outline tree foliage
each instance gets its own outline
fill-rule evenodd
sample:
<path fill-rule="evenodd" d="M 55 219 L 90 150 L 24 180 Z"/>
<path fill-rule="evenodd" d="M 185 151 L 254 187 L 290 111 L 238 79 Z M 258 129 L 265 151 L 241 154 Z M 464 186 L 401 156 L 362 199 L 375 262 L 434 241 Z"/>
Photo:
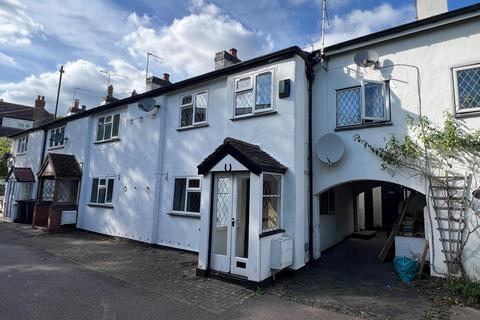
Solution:
<path fill-rule="evenodd" d="M 0 179 L 5 179 L 7 175 L 8 171 L 7 164 L 7 155 L 11 153 L 11 145 L 12 143 L 10 139 L 6 137 L 0 137 Z"/>

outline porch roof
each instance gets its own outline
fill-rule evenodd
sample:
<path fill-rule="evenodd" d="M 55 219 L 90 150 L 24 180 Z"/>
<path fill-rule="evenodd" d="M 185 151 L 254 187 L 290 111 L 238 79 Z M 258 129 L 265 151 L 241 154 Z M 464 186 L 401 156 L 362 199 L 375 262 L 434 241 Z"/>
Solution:
<path fill-rule="evenodd" d="M 48 153 L 48 154 L 39 171 L 37 175 L 40 176 L 52 176 L 56 178 L 80 178 L 82 175 L 82 171 L 80 165 L 76 159 L 74 155 L 53 153 Z"/>
<path fill-rule="evenodd" d="M 15 167 L 11 168 L 7 176 L 7 180 L 12 174 L 17 182 L 35 182 L 35 178 L 33 172 L 31 168 L 21 167 Z"/>
<path fill-rule="evenodd" d="M 288 169 L 275 159 L 265 152 L 257 145 L 252 144 L 239 140 L 233 138 L 227 137 L 221 145 L 198 165 L 198 174 L 204 174 L 208 172 L 227 155 L 230 155 L 252 172 L 259 175 L 262 172 L 268 172 L 283 173 Z"/>

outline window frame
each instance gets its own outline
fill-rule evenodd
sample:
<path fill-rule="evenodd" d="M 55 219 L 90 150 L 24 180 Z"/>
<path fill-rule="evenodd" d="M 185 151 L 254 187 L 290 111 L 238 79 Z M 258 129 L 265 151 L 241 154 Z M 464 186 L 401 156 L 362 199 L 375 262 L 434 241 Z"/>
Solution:
<path fill-rule="evenodd" d="M 189 215 L 200 216 L 201 210 L 202 185 L 202 178 L 199 176 L 175 176 L 173 180 L 173 195 L 172 208 L 171 213 L 179 215 Z M 178 210 L 174 210 L 175 202 L 175 185 L 177 179 L 186 179 L 185 191 L 183 195 L 184 203 L 184 210 L 182 211 Z M 188 203 L 188 192 L 200 192 L 200 205 L 199 212 L 187 211 Z M 199 180 L 199 187 L 189 187 L 189 182 L 192 180 Z"/>
<path fill-rule="evenodd" d="M 48 150 L 57 149 L 63 148 L 65 144 L 65 138 L 66 126 L 61 126 L 49 130 L 48 133 L 49 137 L 48 142 Z M 62 130 L 63 128 L 63 138 L 61 144 L 60 143 L 57 145 L 50 145 L 51 143 L 55 144 L 54 143 L 52 139 L 52 133 L 59 130 Z"/>
<path fill-rule="evenodd" d="M 362 79 L 359 85 L 337 89 L 335 90 L 336 98 L 335 103 L 336 128 L 339 129 L 360 126 L 368 126 L 372 124 L 381 123 L 387 123 L 391 122 L 391 97 L 390 80 L 368 80 Z M 360 116 L 360 122 L 344 125 L 339 125 L 339 93 L 353 89 L 360 88 L 360 104 L 359 108 Z M 370 83 L 377 84 L 382 84 L 382 91 L 384 98 L 384 111 L 385 115 L 383 119 L 371 117 L 367 117 L 365 114 L 365 85 Z"/>
<path fill-rule="evenodd" d="M 209 93 L 207 89 L 202 89 L 204 90 L 199 90 L 191 93 L 185 94 L 180 97 L 179 120 L 179 129 L 183 129 L 195 127 L 204 125 L 208 123 L 208 115 L 209 97 Z M 197 95 L 201 94 L 205 93 L 206 95 L 205 117 L 205 121 L 195 121 L 195 116 L 197 107 L 196 104 L 196 99 Z M 192 109 L 192 124 L 190 125 L 182 126 L 182 110 L 191 107 Z M 192 99 L 191 103 L 183 104 L 183 98 L 192 95 Z"/>
<path fill-rule="evenodd" d="M 113 205 L 114 194 L 115 188 L 115 181 L 116 177 L 110 176 L 96 176 L 91 178 L 91 182 L 90 197 L 89 204 L 91 205 L 112 207 Z M 100 189 L 104 189 L 105 191 L 105 202 L 101 202 L 97 201 L 99 200 Z M 94 202 L 92 198 L 94 189 L 94 184 L 95 180 L 98 180 L 96 188 L 97 188 L 95 201 Z M 108 197 L 109 189 L 108 191 L 109 185 L 109 181 L 112 181 L 111 198 L 109 202 L 107 201 Z M 101 180 L 105 180 L 105 184 L 100 188 L 100 182 Z"/>
<path fill-rule="evenodd" d="M 18 138 L 17 147 L 17 155 L 19 155 L 26 154 L 28 150 L 28 141 L 29 136 L 28 134 Z"/>
<path fill-rule="evenodd" d="M 95 139 L 94 143 L 100 143 L 119 140 L 120 138 L 121 117 L 121 112 L 114 112 L 116 113 L 106 114 L 101 116 L 97 118 L 96 125 L 96 130 Z M 107 124 L 111 124 L 111 128 L 110 137 L 111 138 L 105 139 L 105 128 Z M 118 130 L 117 135 L 113 135 L 115 119 L 115 116 L 118 116 Z M 100 122 L 103 118 L 103 134 L 102 132 L 103 138 L 99 140 L 99 134 Z M 106 123 L 105 121 L 107 117 L 111 117 L 111 122 Z"/>
<path fill-rule="evenodd" d="M 319 194 L 319 215 L 329 215 L 336 214 L 336 192 L 335 188 L 331 188 Z M 322 211 L 322 197 L 325 193 L 327 210 L 326 211 Z M 333 210 L 331 210 L 330 205 L 330 198 L 332 197 L 331 193 L 333 193 Z"/>
<path fill-rule="evenodd" d="M 480 112 L 480 107 L 474 108 L 460 109 L 459 101 L 460 101 L 458 86 L 458 71 L 460 71 L 479 68 L 480 70 L 480 63 L 474 63 L 472 64 L 464 65 L 453 67 L 451 68 L 452 72 L 453 82 L 454 104 L 454 110 L 455 114 L 461 114 L 476 113 Z"/>
<path fill-rule="evenodd" d="M 261 218 L 260 235 L 265 234 L 275 233 L 277 231 L 282 231 L 283 213 L 283 209 L 284 205 L 283 201 L 284 195 L 284 178 L 282 174 L 270 172 L 263 172 L 261 176 Z M 266 175 L 279 176 L 280 178 L 280 195 L 276 198 L 280 198 L 279 203 L 280 209 L 278 213 L 278 225 L 273 229 L 263 229 L 263 200 L 265 196 L 263 187 L 264 177 Z"/>
<path fill-rule="evenodd" d="M 275 110 L 275 93 L 276 89 L 275 82 L 275 69 L 268 69 L 242 75 L 234 78 L 233 85 L 233 119 L 248 117 L 258 114 L 266 113 L 271 112 Z M 269 74 L 267 73 L 271 74 L 271 78 L 270 107 L 266 108 L 256 109 L 257 86 L 256 88 L 257 81 L 257 77 L 264 74 Z M 253 98 L 252 112 L 240 115 L 236 115 L 236 100 L 238 94 L 247 92 L 252 90 Z M 242 80 L 247 79 L 245 78 L 250 78 L 250 86 L 247 88 L 237 89 L 237 83 Z"/>

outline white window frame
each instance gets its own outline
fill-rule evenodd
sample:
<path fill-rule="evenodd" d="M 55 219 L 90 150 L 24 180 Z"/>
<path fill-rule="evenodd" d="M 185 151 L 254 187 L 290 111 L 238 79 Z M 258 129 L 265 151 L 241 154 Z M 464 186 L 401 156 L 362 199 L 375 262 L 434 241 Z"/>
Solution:
<path fill-rule="evenodd" d="M 48 139 L 48 149 L 50 150 L 52 149 L 63 148 L 65 143 L 65 136 L 66 126 L 62 126 L 60 127 L 54 128 L 49 130 L 48 133 L 49 138 Z M 63 128 L 63 139 L 56 145 L 55 146 L 55 142 L 51 140 L 52 138 L 52 133 L 56 133 L 55 134 L 61 131 L 62 131 Z"/>
<path fill-rule="evenodd" d="M 104 115 L 98 118 L 97 121 L 95 139 L 95 143 L 99 143 L 117 140 L 119 139 L 121 127 L 121 114 L 122 113 L 119 112 L 115 113 Z M 103 118 L 104 122 L 103 125 L 104 129 L 103 133 L 103 137 L 102 139 L 98 139 L 98 132 L 100 124 L 100 122 Z M 118 126 L 118 131 L 117 135 L 113 135 L 114 120 L 115 116 L 118 116 L 119 121 Z M 111 131 L 110 138 L 106 139 L 105 138 L 105 129 L 106 125 L 111 123 Z M 111 122 L 106 123 L 105 120 L 109 117 L 111 117 Z"/>
<path fill-rule="evenodd" d="M 261 224 L 261 228 L 260 233 L 273 232 L 278 230 L 282 230 L 283 214 L 283 209 L 284 205 L 283 201 L 284 197 L 284 182 L 283 175 L 278 173 L 267 172 L 263 172 L 261 178 L 261 213 L 260 211 L 262 223 Z M 280 178 L 280 193 L 279 197 L 280 199 L 280 209 L 278 213 L 278 225 L 276 229 L 268 230 L 263 230 L 263 200 L 266 195 L 264 193 L 263 186 L 264 176 L 266 175 L 270 175 L 279 176 Z"/>
<path fill-rule="evenodd" d="M 275 69 L 267 69 L 269 70 L 264 70 L 253 73 L 240 76 L 234 79 L 233 96 L 233 118 L 237 118 L 248 117 L 257 114 L 274 111 L 275 109 L 275 94 L 276 90 L 275 83 Z M 256 81 L 257 77 L 263 74 L 268 74 L 266 73 L 271 73 L 271 103 L 269 108 L 256 109 Z M 236 115 L 236 100 L 237 94 L 246 92 L 252 90 L 254 104 L 252 106 L 252 112 L 250 113 L 240 115 Z M 247 79 L 245 78 L 250 78 L 250 86 L 247 88 L 237 89 L 237 83 L 242 80 Z"/>
<path fill-rule="evenodd" d="M 477 64 L 471 64 L 452 68 L 453 77 L 454 95 L 455 100 L 454 103 L 455 109 L 455 113 L 459 114 L 464 113 L 476 112 L 480 111 L 480 107 L 476 108 L 474 108 L 460 109 L 459 101 L 460 101 L 459 97 L 458 82 L 458 74 L 457 76 L 458 71 L 461 71 L 471 69 L 475 69 L 480 68 L 480 63 L 475 63 Z"/>
<path fill-rule="evenodd" d="M 391 122 L 391 107 L 390 88 L 388 80 L 381 81 L 375 80 L 366 80 L 362 79 L 360 86 L 356 86 L 338 89 L 336 91 L 337 98 L 336 99 L 336 128 L 344 128 L 352 126 L 356 126 L 367 125 L 373 123 Z M 338 124 L 338 113 L 339 109 L 338 102 L 338 94 L 344 91 L 350 90 L 356 88 L 360 88 L 360 112 L 361 122 L 343 125 Z M 365 85 L 369 83 L 378 84 L 382 84 L 382 92 L 384 99 L 384 110 L 385 110 L 383 118 L 371 117 L 366 116 L 365 107 Z"/>
<path fill-rule="evenodd" d="M 17 144 L 17 154 L 19 155 L 24 154 L 27 152 L 28 148 L 28 140 L 29 136 L 27 135 L 26 135 L 19 138 Z"/>
<path fill-rule="evenodd" d="M 200 198 L 201 200 L 202 192 L 202 181 L 201 177 L 197 176 L 176 176 L 173 180 L 173 194 L 172 209 L 172 213 L 179 214 L 197 215 L 200 216 L 201 206 L 199 212 L 187 211 L 188 201 L 188 193 L 191 192 L 199 192 L 200 194 Z M 182 211 L 178 210 L 174 210 L 175 194 L 175 183 L 177 179 L 186 179 L 186 183 L 185 192 L 183 195 L 184 199 L 184 210 Z M 191 181 L 192 180 L 198 180 L 199 182 L 199 187 L 189 187 L 189 181 Z"/>
<path fill-rule="evenodd" d="M 115 187 L 115 177 L 109 176 L 98 176 L 100 177 L 95 176 L 97 177 L 92 177 L 91 182 L 91 188 L 89 204 L 101 206 L 112 206 L 113 202 Z M 94 185 L 94 181 L 98 178 L 98 182 L 96 196 L 96 200 L 92 201 L 91 195 L 92 196 Z M 110 201 L 107 201 L 108 195 L 108 191 L 109 181 L 111 180 L 113 181 L 112 190 L 111 189 L 112 196 Z M 105 202 L 98 202 L 100 191 L 100 189 L 105 189 Z M 104 185 L 100 185 L 100 180 L 105 180 L 105 184 Z"/>
<path fill-rule="evenodd" d="M 208 121 L 208 115 L 209 95 L 208 90 L 201 90 L 191 93 L 185 94 L 180 97 L 179 120 L 179 128 L 182 129 L 187 128 L 191 128 L 197 126 L 206 124 Z M 196 105 L 196 99 L 197 95 L 202 94 L 204 93 L 206 94 L 205 121 L 201 121 L 197 122 L 195 121 Z M 186 108 L 190 108 L 191 107 L 192 109 L 192 124 L 190 125 L 182 126 L 182 110 Z M 192 96 L 192 100 L 191 103 L 186 104 L 182 104 L 183 100 L 182 99 L 187 96 Z"/>

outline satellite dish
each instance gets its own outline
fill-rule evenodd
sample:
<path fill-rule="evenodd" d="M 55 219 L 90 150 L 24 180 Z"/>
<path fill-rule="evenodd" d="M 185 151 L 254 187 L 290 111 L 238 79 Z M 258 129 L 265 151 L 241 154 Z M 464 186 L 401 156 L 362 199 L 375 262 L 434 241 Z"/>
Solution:
<path fill-rule="evenodd" d="M 149 112 L 155 108 L 157 107 L 155 99 L 151 98 L 145 98 L 141 100 L 140 100 L 137 105 L 140 110 L 144 112 Z"/>
<path fill-rule="evenodd" d="M 345 148 L 343 141 L 339 136 L 333 133 L 327 133 L 320 138 L 317 142 L 315 147 L 315 151 L 316 155 L 320 161 L 324 164 L 328 166 L 333 166 L 340 161 L 344 154 Z"/>
<path fill-rule="evenodd" d="M 371 50 L 366 50 L 358 52 L 354 55 L 354 61 L 357 66 L 362 67 L 369 67 L 375 65 L 378 61 L 378 55 L 375 51 Z"/>

